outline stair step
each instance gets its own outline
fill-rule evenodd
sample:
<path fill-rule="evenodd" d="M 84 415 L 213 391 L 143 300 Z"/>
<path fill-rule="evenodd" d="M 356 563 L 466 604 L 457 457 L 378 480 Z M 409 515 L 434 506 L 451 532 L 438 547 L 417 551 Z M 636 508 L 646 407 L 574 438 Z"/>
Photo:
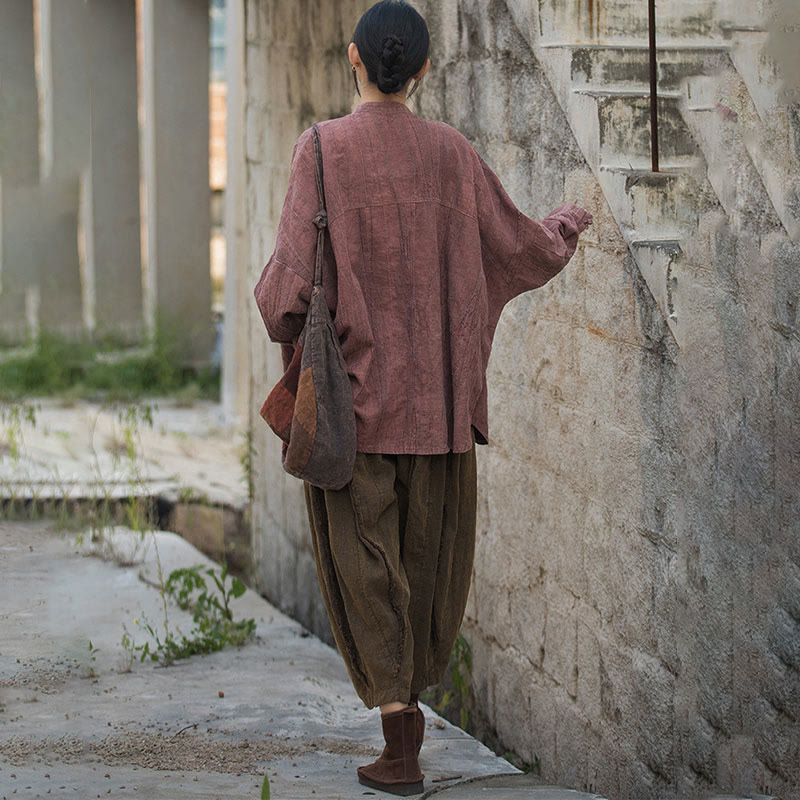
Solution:
<path fill-rule="evenodd" d="M 649 42 L 639 40 L 623 40 L 584 42 L 578 42 L 550 40 L 539 42 L 539 47 L 546 49 L 555 49 L 562 48 L 573 49 L 631 51 L 641 52 L 649 54 Z M 707 40 L 657 40 L 656 53 L 677 51 L 726 52 L 730 50 L 730 44 L 725 41 Z"/>
<path fill-rule="evenodd" d="M 674 336 L 679 347 L 683 345 L 683 322 L 678 313 L 679 302 L 677 278 L 675 274 L 675 267 L 683 257 L 683 251 L 680 240 L 672 238 L 633 239 L 628 242 L 638 266 Z"/>
<path fill-rule="evenodd" d="M 664 182 L 670 181 L 690 173 L 690 167 L 696 164 L 694 160 L 678 163 L 660 163 L 660 171 L 655 172 L 651 169 L 603 163 L 599 168 L 601 172 L 611 172 L 641 179 L 645 181 L 651 180 L 655 184 L 659 185 Z"/>
<path fill-rule="evenodd" d="M 627 164 L 632 168 L 639 168 L 650 163 L 651 144 L 650 125 L 650 90 L 600 89 L 593 87 L 574 87 L 570 94 L 568 113 L 572 119 L 581 120 L 580 125 L 573 128 L 579 136 L 586 137 L 580 142 L 589 149 L 584 151 L 595 169 L 601 164 Z M 682 117 L 680 106 L 682 95 L 678 92 L 665 92 L 658 95 L 659 148 L 661 157 L 667 162 L 697 156 L 697 146 Z M 597 119 L 592 131 L 586 123 L 593 116 Z"/>
<path fill-rule="evenodd" d="M 538 0 L 539 35 L 544 39 L 563 40 L 565 36 L 573 37 L 577 43 L 613 39 L 627 40 L 632 38 L 647 41 L 648 31 L 647 3 L 588 3 L 583 0 Z M 658 30 L 665 39 L 679 39 L 694 38 L 706 40 L 716 32 L 718 0 L 672 0 L 667 4 L 660 4 L 657 13 Z"/>
<path fill-rule="evenodd" d="M 650 68 L 648 47 L 635 48 L 606 46 L 601 48 L 576 45 L 570 48 L 570 78 L 573 83 L 583 86 L 609 86 L 621 89 L 646 89 L 649 93 Z M 694 48 L 657 48 L 657 80 L 660 92 L 679 91 L 683 80 L 698 74 L 709 74 L 721 70 L 729 61 L 727 46 L 706 46 Z"/>
<path fill-rule="evenodd" d="M 680 255 L 682 252 L 682 247 L 680 239 L 671 237 L 651 237 L 651 238 L 631 240 L 629 244 L 634 247 L 645 247 L 660 250 L 675 255 Z"/>
<path fill-rule="evenodd" d="M 660 172 L 650 170 L 601 164 L 598 175 L 602 188 L 614 211 L 615 217 L 626 238 L 634 238 L 638 240 L 657 235 L 662 239 L 666 236 L 675 241 L 688 234 L 691 226 L 697 220 L 694 205 L 686 189 L 692 182 L 692 174 L 688 169 Z"/>
<path fill-rule="evenodd" d="M 768 30 L 764 27 L 760 25 L 746 25 L 730 22 L 720 22 L 718 26 L 721 31 L 725 34 L 746 33 L 768 33 Z"/>
<path fill-rule="evenodd" d="M 649 98 L 650 94 L 649 87 L 643 86 L 636 88 L 618 87 L 598 88 L 595 86 L 585 85 L 581 85 L 572 88 L 572 92 L 576 94 L 581 94 L 599 98 L 638 98 L 645 97 Z M 682 96 L 681 92 L 674 90 L 658 91 L 659 98 L 670 99 L 680 99 Z"/>

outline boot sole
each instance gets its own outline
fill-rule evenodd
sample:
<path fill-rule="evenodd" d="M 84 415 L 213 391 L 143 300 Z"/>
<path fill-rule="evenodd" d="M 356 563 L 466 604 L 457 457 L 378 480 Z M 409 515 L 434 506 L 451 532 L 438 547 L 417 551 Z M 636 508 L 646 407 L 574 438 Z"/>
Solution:
<path fill-rule="evenodd" d="M 412 783 L 396 783 L 392 784 L 375 781 L 360 775 L 358 777 L 359 783 L 368 787 L 396 795 L 403 796 L 408 796 L 416 794 L 421 794 L 424 790 L 424 785 L 423 781 Z"/>

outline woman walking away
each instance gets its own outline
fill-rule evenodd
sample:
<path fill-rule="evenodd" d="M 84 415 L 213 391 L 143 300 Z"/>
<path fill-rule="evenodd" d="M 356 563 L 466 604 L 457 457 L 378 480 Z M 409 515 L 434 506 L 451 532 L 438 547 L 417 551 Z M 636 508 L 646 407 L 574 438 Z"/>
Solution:
<path fill-rule="evenodd" d="M 420 692 L 442 680 L 462 620 L 472 573 L 476 519 L 476 443 L 488 443 L 486 370 L 494 332 L 504 305 L 518 294 L 544 285 L 568 264 L 592 215 L 574 204 L 561 205 L 539 222 L 519 212 L 496 176 L 463 135 L 446 124 L 419 118 L 404 103 L 429 70 L 429 33 L 424 19 L 406 1 L 384 0 L 371 7 L 360 20 L 347 52 L 360 102 L 353 114 L 319 123 L 330 244 L 325 247 L 323 273 L 326 298 L 334 317 L 353 394 L 358 448 L 352 481 L 339 491 L 304 484 L 318 577 L 334 636 L 358 695 L 369 709 L 379 705 L 386 747 L 375 762 L 357 769 L 360 783 L 400 796 L 424 791 L 418 756 L 424 738 L 424 717 L 416 702 Z M 297 139 L 275 248 L 254 290 L 270 339 L 281 343 L 287 366 L 304 323 L 312 286 L 319 206 L 312 128 Z"/>

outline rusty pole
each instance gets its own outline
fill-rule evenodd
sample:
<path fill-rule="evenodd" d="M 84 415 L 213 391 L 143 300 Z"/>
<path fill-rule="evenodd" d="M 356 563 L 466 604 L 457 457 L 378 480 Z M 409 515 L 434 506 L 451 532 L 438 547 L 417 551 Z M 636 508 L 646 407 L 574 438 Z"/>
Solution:
<path fill-rule="evenodd" d="M 657 83 L 656 38 L 655 15 L 655 0 L 648 0 L 649 44 L 650 86 L 650 114 L 652 171 L 659 172 L 658 133 L 658 123 L 657 116 L 658 106 Z"/>

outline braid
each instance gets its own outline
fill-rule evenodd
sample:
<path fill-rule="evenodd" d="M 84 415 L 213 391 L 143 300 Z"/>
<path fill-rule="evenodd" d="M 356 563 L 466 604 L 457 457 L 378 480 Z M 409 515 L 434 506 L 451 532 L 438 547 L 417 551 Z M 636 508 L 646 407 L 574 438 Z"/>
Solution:
<path fill-rule="evenodd" d="M 383 39 L 377 74 L 377 83 L 380 90 L 387 94 L 397 92 L 405 83 L 404 74 L 406 61 L 404 43 L 402 38 L 394 35 L 389 35 Z"/>

